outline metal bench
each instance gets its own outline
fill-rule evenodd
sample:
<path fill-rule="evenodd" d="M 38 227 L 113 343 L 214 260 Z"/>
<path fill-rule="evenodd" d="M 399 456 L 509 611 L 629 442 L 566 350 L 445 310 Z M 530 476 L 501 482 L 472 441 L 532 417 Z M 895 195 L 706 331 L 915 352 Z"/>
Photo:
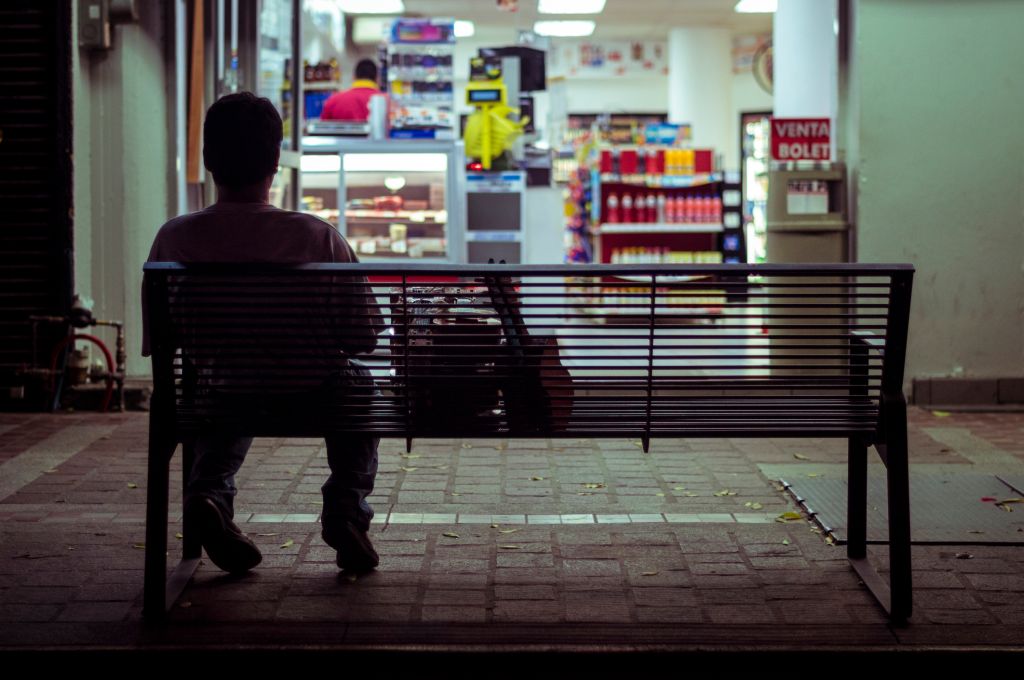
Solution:
<path fill-rule="evenodd" d="M 145 292 L 152 338 L 154 387 L 151 405 L 144 611 L 149 619 L 161 619 L 190 580 L 202 552 L 193 532 L 184 527 L 183 558 L 168 580 L 166 560 L 170 461 L 177 445 L 209 426 L 251 436 L 323 437 L 326 432 L 369 432 L 407 440 L 423 437 L 508 437 L 639 438 L 646 452 L 653 437 L 804 437 L 849 440 L 848 558 L 893 622 L 904 622 L 911 615 L 911 554 L 906 404 L 902 391 L 913 269 L 911 265 L 656 265 L 580 266 L 319 264 L 299 265 L 149 263 L 145 266 Z M 868 446 L 875 446 L 888 472 L 889 583 L 868 562 L 866 548 Z M 342 349 L 368 352 L 376 332 L 380 343 L 364 360 L 375 379 L 334 391 L 316 388 Z M 191 469 L 190 446 L 183 446 L 183 469 Z"/>

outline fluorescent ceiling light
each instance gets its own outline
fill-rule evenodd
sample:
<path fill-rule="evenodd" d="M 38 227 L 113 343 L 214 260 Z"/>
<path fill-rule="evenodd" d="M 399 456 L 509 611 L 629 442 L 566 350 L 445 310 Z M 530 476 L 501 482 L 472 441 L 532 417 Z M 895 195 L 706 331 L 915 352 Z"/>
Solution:
<path fill-rule="evenodd" d="M 343 166 L 345 172 L 444 172 L 447 167 L 447 155 L 443 153 L 345 153 Z"/>
<path fill-rule="evenodd" d="M 464 20 L 456 20 L 454 26 L 454 31 L 456 38 L 472 37 L 475 33 L 475 26 L 472 21 Z"/>
<path fill-rule="evenodd" d="M 777 9 L 777 0 L 740 0 L 735 6 L 735 12 L 742 13 L 774 13 Z"/>
<path fill-rule="evenodd" d="M 534 32 L 542 36 L 565 37 L 581 37 L 591 35 L 594 31 L 596 25 L 594 21 L 586 20 L 576 20 L 572 21 L 539 21 L 534 24 Z"/>
<path fill-rule="evenodd" d="M 337 0 L 338 7 L 345 13 L 358 14 L 399 14 L 405 11 L 403 0 Z"/>
<path fill-rule="evenodd" d="M 542 14 L 594 14 L 599 13 L 603 10 L 606 0 L 539 0 L 538 5 L 538 12 Z"/>

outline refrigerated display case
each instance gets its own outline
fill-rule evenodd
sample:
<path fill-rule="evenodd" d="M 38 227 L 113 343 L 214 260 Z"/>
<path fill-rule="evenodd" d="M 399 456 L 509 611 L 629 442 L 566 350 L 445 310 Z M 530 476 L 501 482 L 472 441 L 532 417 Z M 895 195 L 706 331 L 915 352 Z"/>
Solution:
<path fill-rule="evenodd" d="M 308 136 L 304 139 L 302 165 L 303 209 L 335 224 L 362 261 L 412 260 L 430 262 L 459 262 L 464 251 L 464 157 L 461 142 L 429 141 L 397 142 Z"/>
<path fill-rule="evenodd" d="M 770 153 L 770 126 L 771 112 L 740 113 L 741 180 L 743 225 L 747 248 L 747 263 L 762 263 L 766 261 L 767 253 L 767 214 L 768 180 Z"/>

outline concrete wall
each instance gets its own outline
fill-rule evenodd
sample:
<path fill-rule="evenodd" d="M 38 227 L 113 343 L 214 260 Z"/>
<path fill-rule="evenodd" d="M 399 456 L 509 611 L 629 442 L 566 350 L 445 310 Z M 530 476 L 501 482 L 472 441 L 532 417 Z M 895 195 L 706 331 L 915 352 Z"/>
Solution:
<path fill-rule="evenodd" d="M 907 364 L 907 379 L 934 376 L 994 377 L 1024 375 L 1024 133 L 1024 44 L 1019 33 L 1024 24 L 1024 3 L 1014 0 L 935 1 L 897 0 L 857 0 L 853 5 L 852 68 L 846 73 L 845 114 L 850 122 L 848 158 L 854 165 L 858 260 L 865 262 L 911 262 L 917 266 Z"/>
<path fill-rule="evenodd" d="M 149 375 L 149 360 L 140 356 L 141 328 L 141 269 L 158 228 L 169 218 L 175 205 L 173 155 L 169 153 L 173 140 L 168 120 L 173 100 L 173 89 L 168 82 L 164 39 L 165 27 L 163 3 L 139 3 L 140 22 L 114 28 L 114 47 L 108 51 L 76 51 L 73 64 L 74 88 L 74 205 L 75 291 L 94 298 L 96 317 L 125 321 L 129 376 Z M 113 333 L 98 332 L 113 350 Z"/>

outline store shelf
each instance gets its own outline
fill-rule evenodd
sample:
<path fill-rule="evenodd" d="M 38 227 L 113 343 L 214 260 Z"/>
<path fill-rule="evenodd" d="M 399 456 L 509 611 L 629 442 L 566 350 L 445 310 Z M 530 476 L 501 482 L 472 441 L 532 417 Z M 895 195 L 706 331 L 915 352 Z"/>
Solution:
<path fill-rule="evenodd" d="M 340 82 L 328 81 L 314 81 L 314 82 L 303 83 L 303 91 L 323 91 L 327 90 L 338 91 L 342 90 Z"/>
<path fill-rule="evenodd" d="M 602 173 L 599 180 L 603 183 L 612 183 L 627 184 L 649 188 L 683 188 L 701 186 L 721 181 L 722 177 L 721 173 L 715 173 L 692 175 L 624 175 L 612 173 Z"/>
<path fill-rule="evenodd" d="M 673 233 L 718 233 L 723 231 L 723 224 L 709 223 L 686 224 L 680 223 L 638 223 L 634 224 L 607 223 L 593 229 L 595 234 L 624 234 Z"/>
<path fill-rule="evenodd" d="M 345 220 L 395 220 L 408 221 L 417 224 L 433 224 L 442 225 L 446 223 L 446 215 L 439 219 L 438 211 L 389 211 L 367 210 L 345 210 Z"/>
<path fill-rule="evenodd" d="M 654 317 L 669 317 L 679 320 L 687 319 L 698 320 L 713 315 L 723 315 L 724 301 L 721 306 L 697 307 L 690 307 L 683 309 L 664 309 L 656 308 Z M 643 309 L 637 308 L 634 312 L 620 307 L 575 307 L 574 313 L 582 315 L 607 318 L 614 317 L 650 317 L 649 307 Z"/>
<path fill-rule="evenodd" d="M 666 275 L 658 275 L 656 278 L 656 284 L 664 284 L 683 283 L 711 278 L 711 275 L 682 275 L 678 276 Z M 651 276 L 613 275 L 613 278 L 629 281 L 649 284 L 651 280 Z"/>

